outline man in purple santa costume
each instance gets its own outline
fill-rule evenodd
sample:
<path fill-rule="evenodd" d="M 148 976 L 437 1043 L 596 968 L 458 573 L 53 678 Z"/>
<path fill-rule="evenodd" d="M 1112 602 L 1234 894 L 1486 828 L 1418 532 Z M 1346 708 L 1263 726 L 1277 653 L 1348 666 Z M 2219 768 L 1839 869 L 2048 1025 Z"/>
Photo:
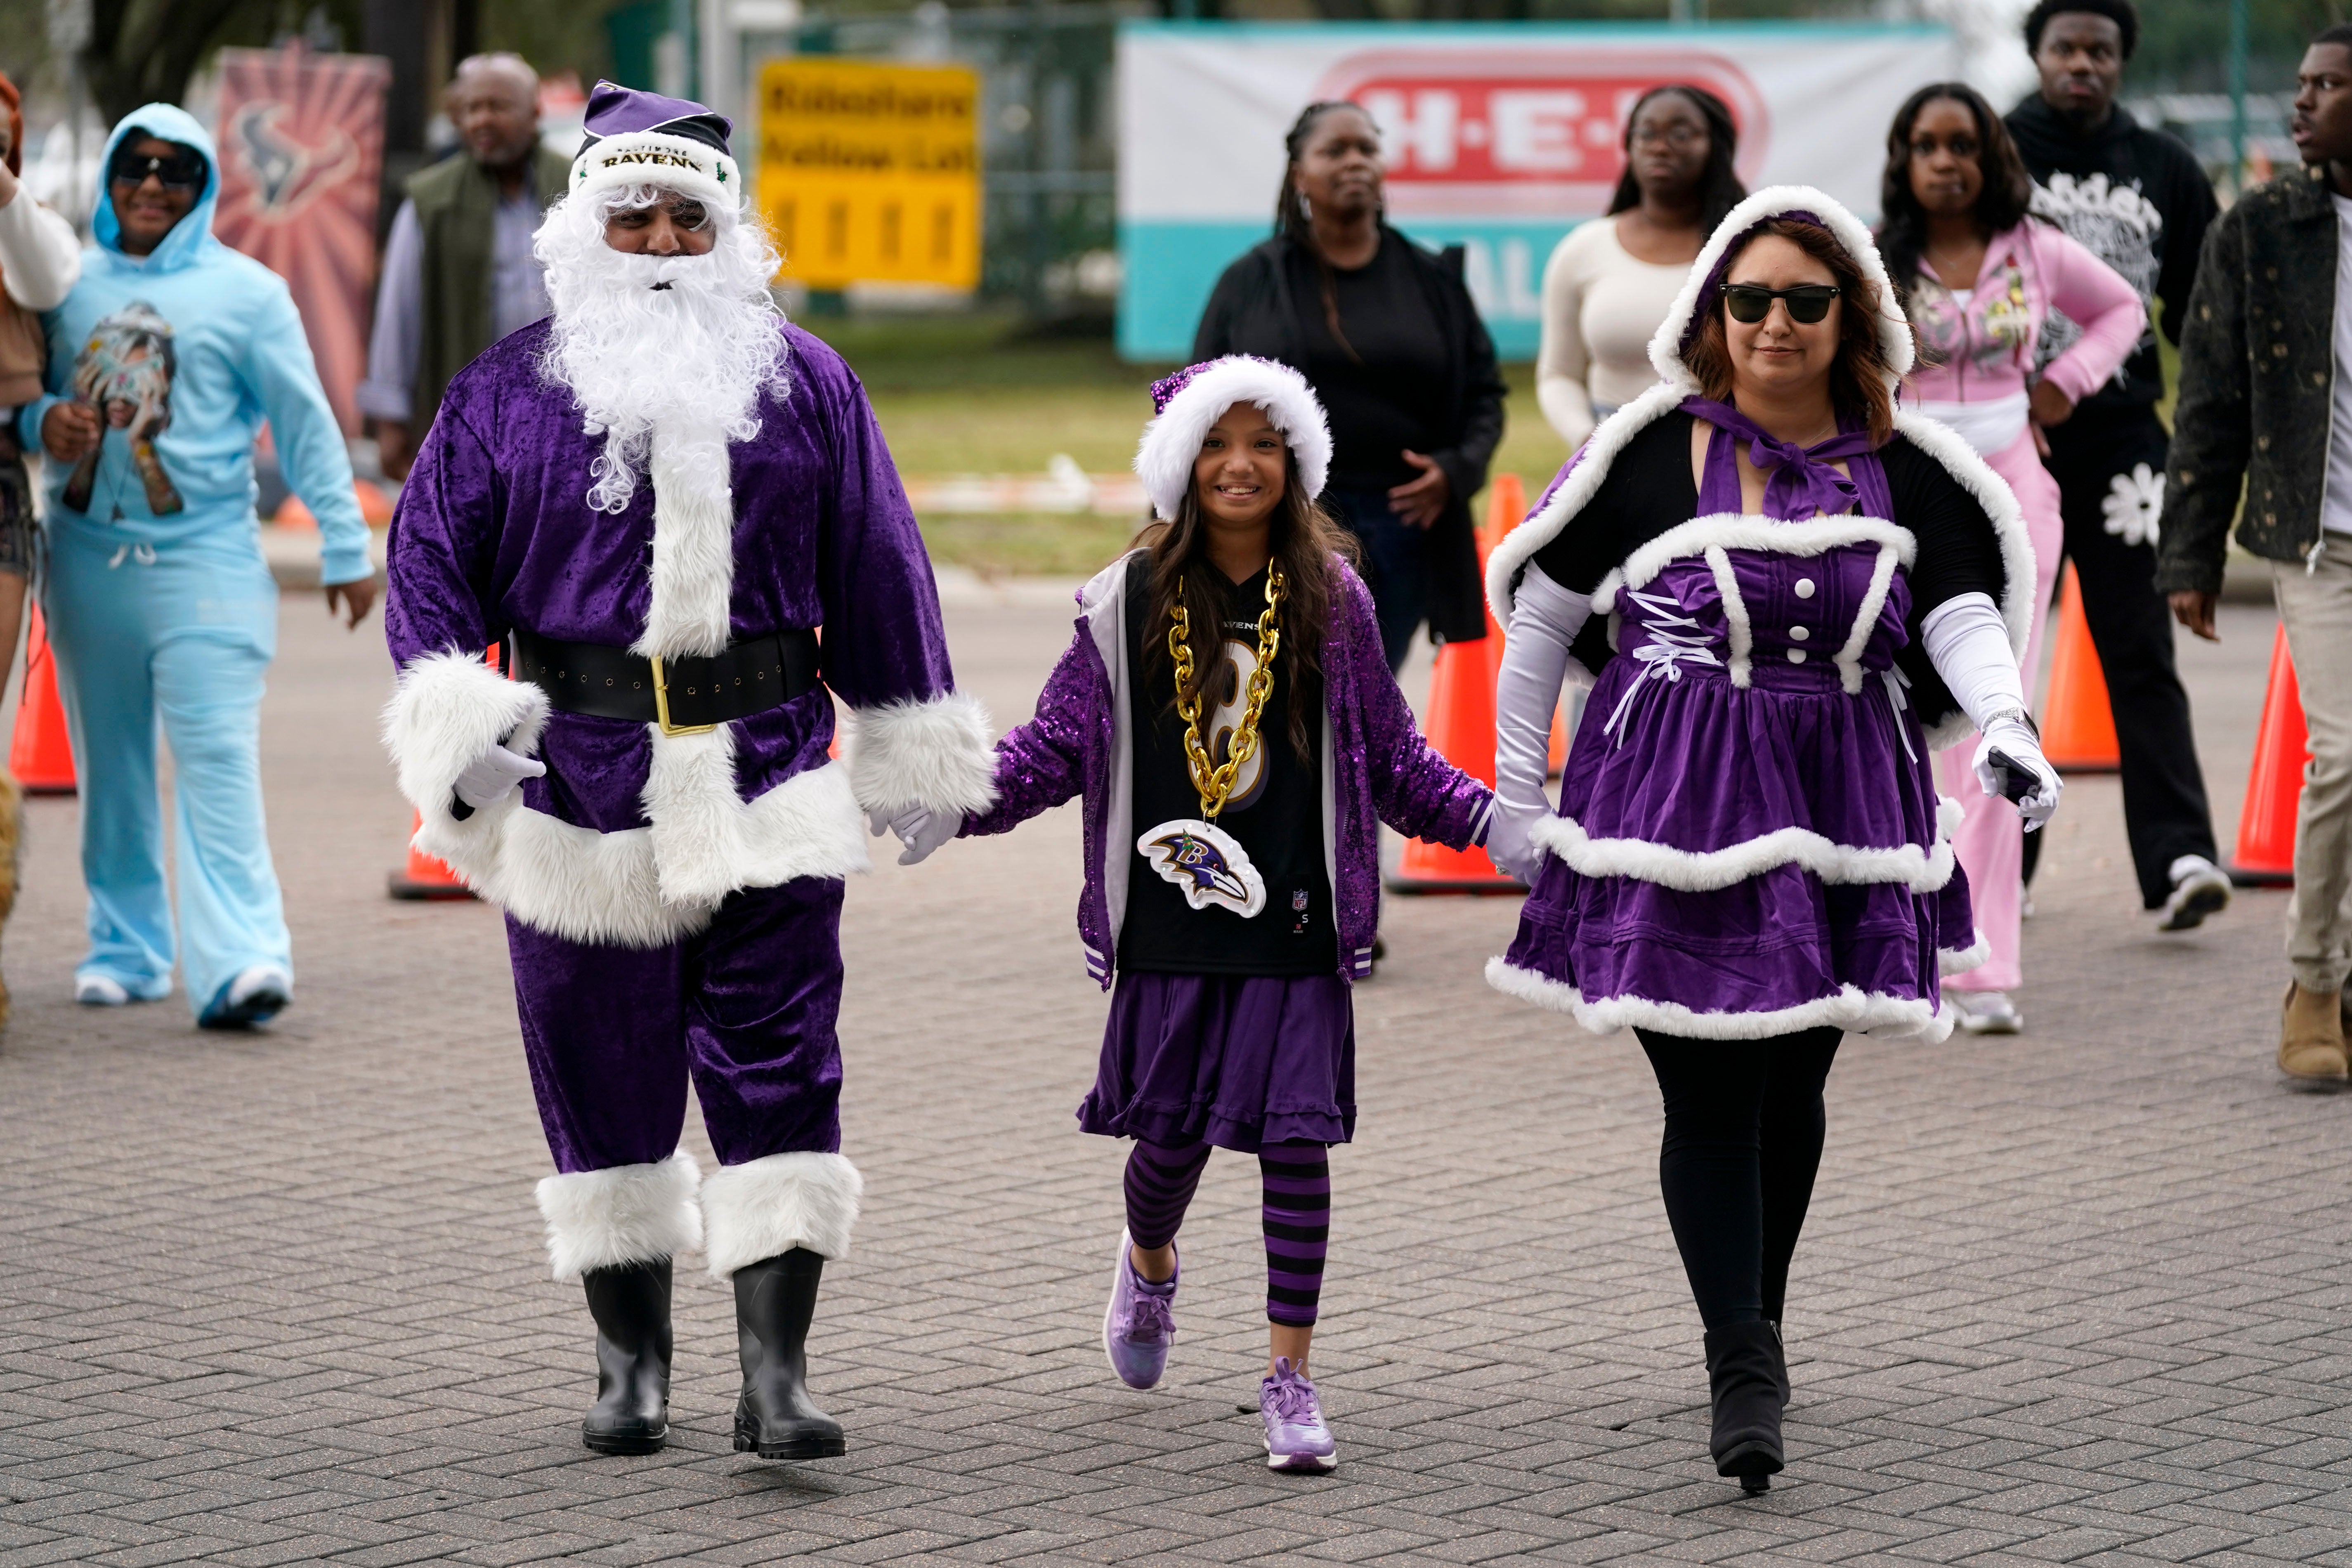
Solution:
<path fill-rule="evenodd" d="M 807 1397 L 803 1350 L 824 1261 L 845 1253 L 862 1181 L 839 1147 L 838 925 L 845 875 L 867 866 L 860 809 L 914 846 L 933 844 L 994 798 L 987 716 L 953 689 L 931 568 L 862 386 L 831 349 L 778 317 L 765 288 L 778 258 L 740 207 L 728 121 L 698 105 L 599 83 L 567 192 L 537 235 L 554 315 L 497 343 L 453 381 L 404 489 L 393 531 L 385 624 L 400 679 L 385 724 L 402 789 L 423 816 L 416 841 L 505 910 L 523 1041 L 556 1169 L 537 1189 L 556 1278 L 583 1279 L 596 1329 L 600 1387 L 583 1437 L 598 1452 L 650 1452 L 667 1437 L 672 1256 L 702 1246 L 713 1278 L 734 1281 L 744 1377 L 734 1446 L 775 1459 L 841 1454 L 842 1429 Z M 678 1142 L 690 1076 L 721 1168 L 706 1181 Z M 828 762 L 836 695 L 857 713 L 846 767 Z M 500 641 L 511 679 L 484 661 Z"/>

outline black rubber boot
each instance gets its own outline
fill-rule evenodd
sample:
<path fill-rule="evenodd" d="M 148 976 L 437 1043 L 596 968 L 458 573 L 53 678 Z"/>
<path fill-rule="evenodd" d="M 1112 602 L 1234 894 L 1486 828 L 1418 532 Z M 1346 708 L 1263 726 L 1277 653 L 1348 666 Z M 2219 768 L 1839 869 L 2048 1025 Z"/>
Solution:
<path fill-rule="evenodd" d="M 1752 1493 L 1769 1489 L 1769 1477 L 1784 1468 L 1777 1331 L 1769 1322 L 1759 1321 L 1706 1331 L 1705 1342 L 1713 1409 L 1710 1450 L 1721 1476 L 1738 1479 L 1744 1489 Z"/>
<path fill-rule="evenodd" d="M 671 1315 L 672 1261 L 666 1259 L 586 1271 L 583 1279 L 590 1310 L 597 1327 L 598 1399 L 583 1424 L 583 1444 L 594 1452 L 618 1455 L 649 1454 L 663 1448 L 667 1434 L 667 1400 L 673 1347 Z"/>
<path fill-rule="evenodd" d="M 805 1339 L 813 1318 L 824 1259 L 818 1253 L 801 1247 L 786 1253 L 740 1268 L 732 1275 L 738 1309 L 740 1350 L 744 1380 L 735 1420 L 734 1449 L 771 1459 L 805 1459 L 838 1457 L 845 1452 L 842 1426 L 814 1405 L 806 1390 Z"/>

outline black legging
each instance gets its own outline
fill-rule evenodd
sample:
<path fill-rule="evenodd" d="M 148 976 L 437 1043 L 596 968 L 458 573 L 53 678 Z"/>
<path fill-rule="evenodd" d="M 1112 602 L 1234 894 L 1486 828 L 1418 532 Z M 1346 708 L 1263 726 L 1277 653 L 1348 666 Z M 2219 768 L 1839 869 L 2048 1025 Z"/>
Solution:
<path fill-rule="evenodd" d="M 1843 1033 L 1835 1027 L 1755 1040 L 1698 1040 L 1635 1029 L 1660 1083 L 1665 1115 L 1659 1169 L 1664 1201 L 1696 1301 L 1707 1329 L 1782 1317 L 1790 1264 L 1807 1211 L 1826 1134 L 1822 1090 Z"/>

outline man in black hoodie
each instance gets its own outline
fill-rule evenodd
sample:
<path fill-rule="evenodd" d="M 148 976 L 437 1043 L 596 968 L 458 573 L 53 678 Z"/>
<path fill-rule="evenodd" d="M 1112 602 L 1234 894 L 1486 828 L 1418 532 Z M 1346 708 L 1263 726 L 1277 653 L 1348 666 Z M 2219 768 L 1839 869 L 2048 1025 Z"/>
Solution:
<path fill-rule="evenodd" d="M 2117 734 L 2127 834 L 2147 909 L 2163 910 L 2162 930 L 2191 928 L 2230 901 L 2230 882 L 2214 866 L 2215 847 L 2186 694 L 2176 671 L 2169 606 L 2153 584 L 2168 434 L 2154 410 L 2164 392 L 2156 323 L 2179 342 L 2202 238 L 2218 208 L 2210 184 L 2189 150 L 2169 135 L 2140 126 L 2114 101 L 2139 26 L 2132 0 L 2040 0 L 2025 19 L 2023 33 L 2042 83 L 2005 121 L 2037 185 L 2032 209 L 2092 250 L 2136 288 L 2150 313 L 2147 334 L 2108 384 L 2080 401 L 2069 420 L 2047 429 L 2048 466 L 2061 487 L 2066 552 L 2077 567 L 2086 622 L 2105 673 Z M 2054 315 L 2043 359 L 2063 349 L 2080 329 Z M 2028 875 L 2039 836 L 2028 836 Z"/>

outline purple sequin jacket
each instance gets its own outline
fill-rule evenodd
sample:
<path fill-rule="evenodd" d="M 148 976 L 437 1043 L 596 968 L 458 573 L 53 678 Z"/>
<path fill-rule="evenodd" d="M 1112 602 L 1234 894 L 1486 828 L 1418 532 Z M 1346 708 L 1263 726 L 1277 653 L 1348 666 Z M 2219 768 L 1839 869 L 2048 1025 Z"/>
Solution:
<path fill-rule="evenodd" d="M 1492 805 L 1492 791 L 1450 764 L 1425 742 L 1385 663 L 1369 593 L 1356 574 L 1342 564 L 1322 657 L 1327 713 L 1322 744 L 1324 858 L 1332 890 L 1342 973 L 1351 980 L 1369 974 L 1380 903 L 1379 824 L 1459 849 L 1484 841 Z M 1088 971 L 1107 990 L 1111 980 L 1134 853 L 1126 581 L 1131 555 L 1109 565 L 1081 590 L 1075 638 L 1046 681 L 1034 719 L 997 742 L 996 805 L 966 820 L 965 835 L 998 834 L 1082 795 L 1086 876 L 1076 918 Z"/>

